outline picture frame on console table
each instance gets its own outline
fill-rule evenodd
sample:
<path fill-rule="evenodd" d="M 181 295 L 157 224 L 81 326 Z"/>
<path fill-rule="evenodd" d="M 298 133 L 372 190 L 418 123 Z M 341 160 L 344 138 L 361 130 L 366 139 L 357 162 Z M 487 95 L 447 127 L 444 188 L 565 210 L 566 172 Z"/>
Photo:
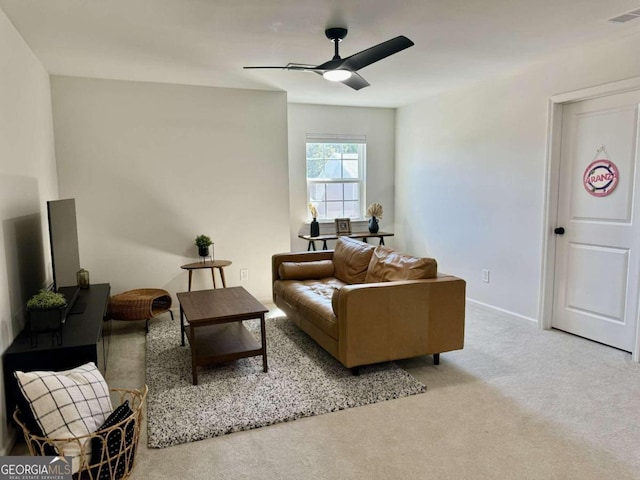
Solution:
<path fill-rule="evenodd" d="M 336 235 L 347 235 L 351 234 L 351 226 L 350 219 L 348 218 L 335 218 Z"/>

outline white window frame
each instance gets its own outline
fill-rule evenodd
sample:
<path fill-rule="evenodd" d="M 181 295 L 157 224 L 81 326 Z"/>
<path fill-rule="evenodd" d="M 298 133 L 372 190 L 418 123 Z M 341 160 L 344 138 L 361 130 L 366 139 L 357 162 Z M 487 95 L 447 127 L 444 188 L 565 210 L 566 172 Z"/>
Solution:
<path fill-rule="evenodd" d="M 305 145 L 305 177 L 307 170 L 307 157 L 306 159 L 307 144 L 312 143 L 320 143 L 335 144 L 339 143 L 346 144 L 357 144 L 362 145 L 362 154 L 358 159 L 359 162 L 358 167 L 359 177 L 351 179 L 347 178 L 315 178 L 311 179 L 307 177 L 307 203 L 313 203 L 311 200 L 311 186 L 315 184 L 327 184 L 334 183 L 339 184 L 352 183 L 358 185 L 360 206 L 357 217 L 348 217 L 353 221 L 359 221 L 364 219 L 366 201 L 365 197 L 366 191 L 366 136 L 350 135 L 343 135 L 307 134 Z M 333 223 L 334 217 L 322 217 L 318 216 L 318 221 L 322 223 Z"/>

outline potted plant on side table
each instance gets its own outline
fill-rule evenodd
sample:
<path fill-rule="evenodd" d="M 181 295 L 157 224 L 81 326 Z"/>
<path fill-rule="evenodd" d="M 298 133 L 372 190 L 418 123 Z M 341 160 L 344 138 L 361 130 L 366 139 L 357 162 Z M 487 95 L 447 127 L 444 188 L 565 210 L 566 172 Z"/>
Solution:
<path fill-rule="evenodd" d="M 197 236 L 195 240 L 195 244 L 198 248 L 198 251 L 200 258 L 201 256 L 203 263 L 209 255 L 209 246 L 213 244 L 212 239 L 208 236 L 203 234 Z"/>
<path fill-rule="evenodd" d="M 40 290 L 37 294 L 33 295 L 28 301 L 26 306 L 29 313 L 29 326 L 32 337 L 32 345 L 33 343 L 33 335 L 42 332 L 59 332 L 64 323 L 67 304 L 67 300 L 62 294 L 46 290 Z M 61 343 L 61 335 L 57 340 Z"/>

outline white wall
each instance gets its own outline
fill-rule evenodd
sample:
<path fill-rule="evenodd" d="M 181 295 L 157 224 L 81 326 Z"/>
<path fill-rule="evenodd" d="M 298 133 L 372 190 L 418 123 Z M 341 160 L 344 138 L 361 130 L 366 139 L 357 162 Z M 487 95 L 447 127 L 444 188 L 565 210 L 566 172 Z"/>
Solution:
<path fill-rule="evenodd" d="M 24 306 L 27 299 L 51 280 L 50 260 L 46 210 L 46 200 L 57 199 L 57 191 L 49 77 L 41 64 L 0 9 L 0 350 L 4 352 L 24 325 Z M 7 455 L 12 441 L 8 432 L 4 398 L 4 377 L 0 377 L 0 455 Z"/>
<path fill-rule="evenodd" d="M 396 189 L 397 240 L 408 251 L 437 258 L 441 270 L 467 279 L 467 293 L 469 298 L 533 319 L 538 319 L 543 240 L 544 193 L 549 99 L 552 95 L 640 75 L 640 60 L 637 49 L 638 35 L 562 53 L 531 66 L 520 73 L 435 97 L 399 109 L 397 116 L 396 184 L 403 187 Z M 481 269 L 490 269 L 490 284 L 481 282 Z"/>
<path fill-rule="evenodd" d="M 233 264 L 226 269 L 227 286 L 241 285 L 239 269 L 249 268 L 249 280 L 241 284 L 261 301 L 271 300 L 271 254 L 288 249 L 289 237 L 286 100 L 285 93 L 76 78 L 55 76 L 51 79 L 60 194 L 61 198 L 76 198 L 81 266 L 89 270 L 92 283 L 109 282 L 113 293 L 142 287 L 164 288 L 173 294 L 187 290 L 187 273 L 179 266 L 199 260 L 193 241 L 199 233 L 213 237 L 215 258 L 232 260 Z M 194 272 L 194 289 L 212 288 L 211 276 L 208 271 Z"/>
<path fill-rule="evenodd" d="M 380 223 L 380 230 L 394 232 L 394 172 L 395 142 L 395 109 L 327 106 L 302 104 L 290 104 L 288 108 L 289 130 L 289 163 L 291 234 L 291 249 L 295 251 L 307 249 L 307 242 L 298 238 L 298 234 L 309 234 L 309 214 L 306 187 L 306 137 L 307 133 L 318 134 L 366 135 L 367 144 L 366 196 L 365 206 L 377 201 L 383 205 L 384 215 Z M 321 223 L 321 233 L 335 233 L 335 223 Z M 367 222 L 352 222 L 352 231 L 367 231 Z M 386 245 L 393 245 L 393 238 L 388 238 Z M 329 242 L 329 248 L 333 247 L 335 243 Z M 321 249 L 321 244 L 317 243 L 316 247 Z"/>

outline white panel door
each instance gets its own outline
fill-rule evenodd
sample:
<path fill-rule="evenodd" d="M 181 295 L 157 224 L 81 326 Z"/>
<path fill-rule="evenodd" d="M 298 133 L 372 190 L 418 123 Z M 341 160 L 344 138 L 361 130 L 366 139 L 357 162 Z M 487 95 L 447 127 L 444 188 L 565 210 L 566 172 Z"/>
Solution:
<path fill-rule="evenodd" d="M 553 327 L 628 351 L 633 351 L 637 323 L 640 268 L 640 221 L 636 186 L 638 182 L 638 106 L 640 102 L 640 92 L 629 92 L 565 105 L 563 109 L 562 148 L 561 152 L 554 292 Z"/>

